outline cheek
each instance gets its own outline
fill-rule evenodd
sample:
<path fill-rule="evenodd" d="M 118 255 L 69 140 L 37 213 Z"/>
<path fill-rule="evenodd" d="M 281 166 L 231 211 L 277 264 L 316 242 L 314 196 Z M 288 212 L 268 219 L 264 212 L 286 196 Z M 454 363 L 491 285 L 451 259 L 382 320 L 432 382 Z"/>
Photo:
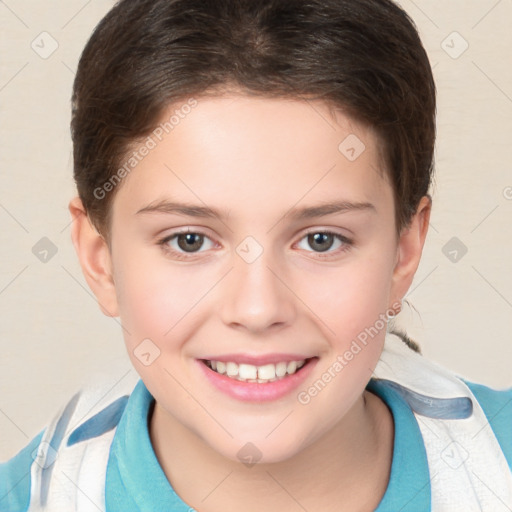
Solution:
<path fill-rule="evenodd" d="M 317 281 L 316 292 L 308 295 L 309 307 L 320 317 L 324 335 L 328 343 L 323 361 L 314 379 L 297 394 L 298 401 L 311 418 L 325 418 L 322 422 L 315 421 L 310 425 L 313 435 L 321 435 L 325 430 L 339 422 L 362 393 L 373 372 L 381 354 L 387 324 L 386 319 L 392 270 L 392 256 L 381 256 L 386 252 L 369 251 L 367 256 L 356 258 L 345 266 L 335 269 L 323 279 Z M 302 292 L 306 293 L 307 285 Z"/>
<path fill-rule="evenodd" d="M 153 339 L 160 346 L 173 337 L 175 331 L 185 326 L 188 315 L 193 314 L 194 307 L 211 286 L 212 277 L 198 269 L 169 263 L 164 256 L 156 257 L 148 251 L 141 251 L 138 255 L 132 252 L 130 257 L 118 262 L 117 269 L 116 291 L 119 305 L 119 312 L 123 325 L 130 334 L 128 342 L 133 346 L 145 338 Z"/>
<path fill-rule="evenodd" d="M 313 274 L 297 276 L 301 285 L 298 290 L 298 294 L 304 301 L 310 310 L 321 320 L 321 324 L 325 327 L 325 336 L 332 340 L 332 344 L 341 348 L 366 329 L 374 325 L 381 315 L 386 314 L 389 304 L 392 270 L 392 257 L 382 255 L 390 252 L 372 250 L 362 254 L 354 255 L 339 267 L 328 269 L 324 268 Z"/>

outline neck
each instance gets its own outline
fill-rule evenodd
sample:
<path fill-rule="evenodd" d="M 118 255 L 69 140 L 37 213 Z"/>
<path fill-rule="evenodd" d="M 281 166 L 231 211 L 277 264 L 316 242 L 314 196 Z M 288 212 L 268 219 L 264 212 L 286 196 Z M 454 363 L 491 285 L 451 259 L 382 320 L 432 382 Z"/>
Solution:
<path fill-rule="evenodd" d="M 157 458 L 166 476 L 176 493 L 189 505 L 202 512 L 222 510 L 226 512 L 243 510 L 249 512 L 265 510 L 269 512 L 296 509 L 326 512 L 344 510 L 372 511 L 377 507 L 387 487 L 391 467 L 394 432 L 392 416 L 387 406 L 376 396 L 366 390 L 346 415 L 335 427 L 305 449 L 284 461 L 248 466 L 223 457 L 192 432 L 156 404 L 149 420 L 150 437 Z"/>

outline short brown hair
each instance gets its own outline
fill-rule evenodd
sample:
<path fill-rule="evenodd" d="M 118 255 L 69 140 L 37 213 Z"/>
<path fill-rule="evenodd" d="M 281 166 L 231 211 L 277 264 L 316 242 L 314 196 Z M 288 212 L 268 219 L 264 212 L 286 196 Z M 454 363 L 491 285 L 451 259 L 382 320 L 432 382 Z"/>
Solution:
<path fill-rule="evenodd" d="M 374 129 L 384 150 L 385 165 L 394 193 L 397 231 L 408 224 L 422 196 L 427 195 L 432 177 L 435 134 L 436 91 L 429 61 L 413 22 L 403 10 L 390 0 L 120 0 L 96 27 L 81 56 L 73 88 L 71 129 L 74 147 L 74 175 L 79 195 L 94 226 L 108 240 L 110 236 L 110 211 L 118 186 L 102 198 L 94 191 L 114 176 L 132 144 L 151 133 L 166 107 L 185 99 L 234 86 L 250 94 L 267 97 L 314 98 L 323 100 L 331 107 L 343 109 L 348 115 Z"/>

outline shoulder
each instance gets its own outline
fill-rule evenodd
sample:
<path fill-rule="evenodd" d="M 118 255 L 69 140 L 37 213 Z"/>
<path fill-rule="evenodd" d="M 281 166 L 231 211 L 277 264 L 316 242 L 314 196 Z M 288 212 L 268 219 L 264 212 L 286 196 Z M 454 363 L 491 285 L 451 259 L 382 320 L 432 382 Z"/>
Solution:
<path fill-rule="evenodd" d="M 479 402 L 484 402 L 489 405 L 499 405 L 497 404 L 505 405 L 512 397 L 512 386 L 506 388 L 498 389 L 479 383 L 473 382 L 464 378 L 461 378 L 470 388 L 479 400 Z"/>
<path fill-rule="evenodd" d="M 512 471 L 512 387 L 497 389 L 478 383 L 472 382 L 465 379 L 461 379 L 470 389 L 478 401 L 483 410 L 490 425 L 506 457 L 509 466 Z"/>
<path fill-rule="evenodd" d="M 134 378 L 130 378 L 113 389 L 112 384 L 106 381 L 83 387 L 75 393 L 39 434 L 32 439 L 22 450 L 9 460 L 0 464 L 0 512 L 24 512 L 29 509 L 33 492 L 41 492 L 48 496 L 55 467 L 67 463 L 72 470 L 80 471 L 81 453 L 86 450 L 94 453 L 93 446 L 105 445 L 105 438 L 115 430 L 122 416 L 130 394 L 133 389 Z"/>
<path fill-rule="evenodd" d="M 17 454 L 7 461 L 0 464 L 0 511 L 19 512 L 26 511 L 28 507 L 30 495 L 30 469 L 44 433 L 44 429 L 36 436 L 22 449 Z"/>
<path fill-rule="evenodd" d="M 509 426 L 512 421 L 512 387 L 497 389 L 491 387 L 480 383 L 476 383 L 462 378 L 463 382 L 469 387 L 483 409 L 490 423 L 497 426 Z"/>

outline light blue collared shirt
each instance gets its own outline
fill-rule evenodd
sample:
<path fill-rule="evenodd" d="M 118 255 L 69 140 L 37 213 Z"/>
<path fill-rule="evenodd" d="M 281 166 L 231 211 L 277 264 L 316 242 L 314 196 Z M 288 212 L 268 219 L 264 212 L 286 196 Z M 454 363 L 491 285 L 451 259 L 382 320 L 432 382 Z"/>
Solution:
<path fill-rule="evenodd" d="M 111 413 L 120 418 L 111 447 L 106 474 L 106 512 L 126 512 L 135 511 L 148 512 L 163 511 L 188 512 L 192 510 L 174 491 L 167 479 L 157 459 L 150 441 L 148 426 L 148 415 L 155 400 L 140 379 L 129 398 L 118 402 L 121 409 Z M 388 486 L 376 512 L 429 512 L 431 507 L 430 477 L 425 447 L 419 426 L 409 404 L 411 398 L 398 387 L 383 381 L 371 379 L 367 386 L 368 390 L 377 395 L 385 402 L 392 412 L 395 428 L 392 466 Z M 29 504 L 31 455 L 38 446 L 43 434 L 42 430 L 27 446 L 7 462 L 0 464 L 0 512 L 25 512 Z M 512 469 L 512 388 L 498 390 L 464 380 L 479 401 L 502 448 L 508 463 Z"/>

